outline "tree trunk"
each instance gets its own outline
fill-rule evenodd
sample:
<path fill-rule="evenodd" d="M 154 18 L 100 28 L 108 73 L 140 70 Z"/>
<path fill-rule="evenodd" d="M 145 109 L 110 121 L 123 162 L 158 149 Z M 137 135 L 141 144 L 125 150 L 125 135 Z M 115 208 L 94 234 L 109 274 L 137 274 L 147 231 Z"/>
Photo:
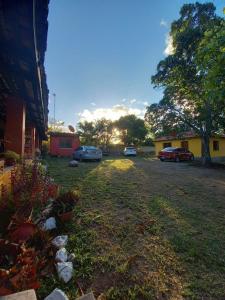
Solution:
<path fill-rule="evenodd" d="M 211 164 L 211 160 L 210 147 L 210 139 L 208 135 L 206 134 L 205 133 L 202 137 L 202 163 L 204 166 L 209 165 Z"/>

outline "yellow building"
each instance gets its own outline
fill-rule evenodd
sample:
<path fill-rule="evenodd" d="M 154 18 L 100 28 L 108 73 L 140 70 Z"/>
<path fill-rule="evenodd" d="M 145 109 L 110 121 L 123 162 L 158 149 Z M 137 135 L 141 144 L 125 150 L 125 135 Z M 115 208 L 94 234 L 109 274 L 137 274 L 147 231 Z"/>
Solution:
<path fill-rule="evenodd" d="M 199 158 L 201 157 L 202 149 L 202 144 L 201 140 L 199 136 L 193 134 L 187 133 L 188 134 L 183 134 L 182 137 L 167 136 L 158 138 L 154 141 L 156 155 L 158 155 L 158 152 L 167 147 L 180 147 L 185 148 L 192 152 L 194 154 L 195 158 Z M 225 136 L 217 136 L 210 138 L 210 149 L 211 157 L 215 159 L 224 159 L 225 157 Z"/>

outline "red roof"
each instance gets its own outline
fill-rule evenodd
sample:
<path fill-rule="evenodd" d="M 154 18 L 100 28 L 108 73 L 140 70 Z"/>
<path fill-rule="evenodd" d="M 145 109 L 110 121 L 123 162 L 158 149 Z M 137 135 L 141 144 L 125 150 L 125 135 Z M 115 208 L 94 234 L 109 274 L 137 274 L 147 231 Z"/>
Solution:
<path fill-rule="evenodd" d="M 173 135 L 168 136 L 164 136 L 156 138 L 155 140 L 156 142 L 159 141 L 177 140 L 182 139 L 194 138 L 199 137 L 199 135 L 192 131 L 189 131 L 181 133 L 171 136 Z M 216 135 L 216 134 L 212 137 L 219 138 L 225 138 L 225 134 Z"/>
<path fill-rule="evenodd" d="M 51 136 L 60 137 L 78 137 L 78 135 L 74 133 L 68 132 L 49 132 L 50 137 Z"/>

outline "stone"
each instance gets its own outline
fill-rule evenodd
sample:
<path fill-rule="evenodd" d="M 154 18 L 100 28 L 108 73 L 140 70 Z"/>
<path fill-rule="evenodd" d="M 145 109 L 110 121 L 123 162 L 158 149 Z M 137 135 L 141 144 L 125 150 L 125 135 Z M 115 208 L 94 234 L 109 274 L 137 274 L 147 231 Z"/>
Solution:
<path fill-rule="evenodd" d="M 0 298 L 2 300 L 37 300 L 36 295 L 34 290 L 26 290 L 24 291 L 1 297 Z"/>
<path fill-rule="evenodd" d="M 61 290 L 57 288 L 56 289 L 55 288 L 51 294 L 50 294 L 45 298 L 43 299 L 46 300 L 69 300 L 65 293 Z"/>
<path fill-rule="evenodd" d="M 74 253 L 70 253 L 68 256 L 68 259 L 66 260 L 73 262 L 74 262 L 76 257 Z"/>
<path fill-rule="evenodd" d="M 66 262 L 68 258 L 68 253 L 66 249 L 64 248 L 59 249 L 56 253 L 55 260 L 58 262 Z"/>
<path fill-rule="evenodd" d="M 95 300 L 95 298 L 92 292 L 90 293 L 89 293 L 78 298 L 75 300 Z"/>
<path fill-rule="evenodd" d="M 60 262 L 56 264 L 56 267 L 59 278 L 63 280 L 66 283 L 70 281 L 73 275 L 73 263 L 71 262 Z"/>
<path fill-rule="evenodd" d="M 51 217 L 47 219 L 44 223 L 42 227 L 43 230 L 48 231 L 46 230 L 51 230 L 56 228 L 56 221 L 54 217 Z"/>
<path fill-rule="evenodd" d="M 48 207 L 44 209 L 41 214 L 44 218 L 45 217 L 49 216 L 50 212 L 51 214 L 52 208 L 53 207 Z"/>
<path fill-rule="evenodd" d="M 52 241 L 52 243 L 55 247 L 59 249 L 65 247 L 68 241 L 68 235 L 63 235 L 55 237 Z"/>
<path fill-rule="evenodd" d="M 78 161 L 74 160 L 73 160 L 69 162 L 69 166 L 72 167 L 78 167 Z"/>

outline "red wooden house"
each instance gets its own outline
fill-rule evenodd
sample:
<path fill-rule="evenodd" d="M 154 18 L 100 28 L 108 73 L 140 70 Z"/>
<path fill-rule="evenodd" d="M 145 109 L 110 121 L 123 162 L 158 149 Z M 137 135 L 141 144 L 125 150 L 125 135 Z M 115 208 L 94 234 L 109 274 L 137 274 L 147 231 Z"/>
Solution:
<path fill-rule="evenodd" d="M 72 156 L 73 152 L 80 146 L 80 143 L 79 136 L 73 133 L 57 132 L 51 132 L 50 135 L 50 155 L 55 156 L 59 156 L 68 157 Z"/>
<path fill-rule="evenodd" d="M 0 60 L 0 133 L 1 151 L 6 150 L 11 150 L 23 156 L 32 157 L 35 151 L 35 148 L 39 148 L 42 140 L 46 138 L 46 134 L 48 113 L 48 91 L 44 66 L 44 60 L 47 43 L 48 22 L 47 21 L 49 0 L 34 1 L 24 0 L 0 0 L 0 39 L 1 43 Z"/>

